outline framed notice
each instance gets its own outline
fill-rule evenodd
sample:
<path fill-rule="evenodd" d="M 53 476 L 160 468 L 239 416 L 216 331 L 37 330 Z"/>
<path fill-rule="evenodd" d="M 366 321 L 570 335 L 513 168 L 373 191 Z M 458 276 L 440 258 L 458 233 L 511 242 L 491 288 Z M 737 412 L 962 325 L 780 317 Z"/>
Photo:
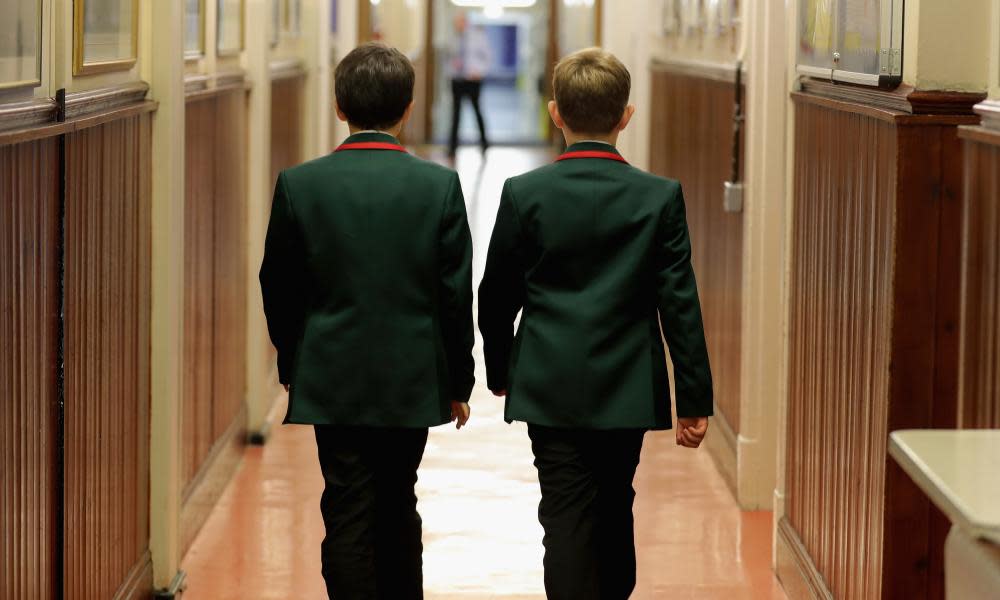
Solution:
<path fill-rule="evenodd" d="M 85 75 L 111 71 L 131 69 L 136 62 L 138 42 L 138 19 L 139 5 L 138 0 L 73 0 L 74 12 L 74 75 Z"/>
<path fill-rule="evenodd" d="M 205 4 L 206 0 L 185 0 L 185 58 L 189 60 L 200 58 L 205 52 Z"/>
<path fill-rule="evenodd" d="M 903 16 L 904 0 L 800 0 L 799 10 L 797 71 L 802 75 L 869 86 L 894 87 L 901 82 L 903 51 Z"/>
<path fill-rule="evenodd" d="M 218 0 L 217 33 L 217 51 L 220 56 L 226 56 L 240 53 L 244 48 L 244 12 L 245 0 Z"/>
<path fill-rule="evenodd" d="M 285 0 L 285 20 L 287 33 L 293 36 L 298 36 L 301 32 L 301 21 L 302 7 L 301 0 Z"/>
<path fill-rule="evenodd" d="M 1 0 L 0 5 L 0 89 L 20 87 L 38 87 L 41 83 L 42 58 L 41 53 L 41 40 L 42 4 L 41 0 Z"/>
<path fill-rule="evenodd" d="M 674 35 L 680 32 L 683 19 L 681 13 L 682 7 L 681 0 L 661 0 L 661 19 L 660 28 L 663 35 Z"/>
<path fill-rule="evenodd" d="M 282 28 L 281 20 L 282 10 L 282 4 L 281 0 L 270 0 L 271 8 L 271 24 L 270 31 L 271 37 L 270 42 L 272 48 L 278 46 L 280 40 L 280 36 Z"/>

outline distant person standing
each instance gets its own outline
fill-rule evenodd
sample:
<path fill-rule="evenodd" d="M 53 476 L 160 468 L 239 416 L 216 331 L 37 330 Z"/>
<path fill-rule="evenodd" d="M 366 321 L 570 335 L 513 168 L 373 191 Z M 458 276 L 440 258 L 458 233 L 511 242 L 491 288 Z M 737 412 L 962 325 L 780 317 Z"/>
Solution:
<path fill-rule="evenodd" d="M 458 145 L 458 136 L 462 99 L 468 97 L 472 103 L 480 133 L 481 147 L 484 153 L 489 146 L 480 104 L 480 96 L 482 81 L 488 70 L 491 60 L 491 50 L 485 32 L 481 26 L 469 26 L 465 13 L 459 13 L 454 19 L 455 35 L 449 64 L 453 97 L 451 129 L 449 147 L 449 157 L 454 158 Z"/>

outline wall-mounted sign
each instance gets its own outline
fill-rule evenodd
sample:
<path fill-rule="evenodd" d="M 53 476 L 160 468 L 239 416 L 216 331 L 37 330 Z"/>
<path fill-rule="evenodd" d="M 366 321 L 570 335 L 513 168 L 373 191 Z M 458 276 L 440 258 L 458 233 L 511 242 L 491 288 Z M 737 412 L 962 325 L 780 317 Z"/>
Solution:
<path fill-rule="evenodd" d="M 19 87 L 38 87 L 41 83 L 41 34 L 42 4 L 41 0 L 1 0 L 0 5 L 0 89 Z"/>
<path fill-rule="evenodd" d="M 903 51 L 903 22 L 904 0 L 798 0 L 800 4 L 798 31 L 798 50 L 797 69 L 800 74 L 823 79 L 873 86 L 893 87 L 901 83 Z"/>

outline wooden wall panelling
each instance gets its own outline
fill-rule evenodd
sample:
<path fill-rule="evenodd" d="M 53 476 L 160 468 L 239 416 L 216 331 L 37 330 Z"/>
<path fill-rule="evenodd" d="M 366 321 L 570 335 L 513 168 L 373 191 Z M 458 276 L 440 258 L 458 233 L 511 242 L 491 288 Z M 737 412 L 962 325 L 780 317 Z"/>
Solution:
<path fill-rule="evenodd" d="M 56 582 L 56 510 L 58 489 L 56 480 L 57 418 L 56 359 L 57 355 L 59 215 L 58 152 L 55 138 L 13 145 L 0 145 L 0 341 L 0 523 L 0 600 L 28 598 L 47 600 L 59 597 Z"/>
<path fill-rule="evenodd" d="M 955 232 L 960 212 L 961 152 L 954 127 L 968 117 L 915 116 L 799 94 L 796 98 L 795 166 L 790 319 L 789 393 L 786 468 L 786 515 L 779 528 L 778 573 L 791 589 L 806 587 L 812 595 L 851 598 L 941 598 L 942 519 L 912 482 L 887 459 L 887 433 L 904 427 L 953 427 L 956 413 L 957 282 L 959 239 Z"/>
<path fill-rule="evenodd" d="M 732 151 L 732 121 L 736 85 L 732 82 L 654 68 L 652 88 L 653 107 L 650 162 L 652 172 L 681 181 L 683 188 L 692 243 L 693 262 L 698 282 L 713 373 L 717 410 L 716 419 L 725 421 L 721 428 L 732 432 L 732 452 L 735 453 L 735 436 L 739 434 L 740 405 L 743 221 L 741 213 L 728 213 L 723 210 L 723 183 L 731 177 Z"/>
<path fill-rule="evenodd" d="M 1000 133 L 982 128 L 963 129 L 966 159 L 964 172 L 966 185 L 963 237 L 965 244 L 963 257 L 961 383 L 961 426 L 971 428 L 1000 428 L 1000 246 L 997 242 L 1000 237 Z"/>
<path fill-rule="evenodd" d="M 302 163 L 302 122 L 301 118 L 303 102 L 304 77 L 296 76 L 276 79 L 272 83 L 271 130 L 271 159 L 272 181 L 276 181 L 279 172 L 284 169 Z"/>
<path fill-rule="evenodd" d="M 214 399 L 213 440 L 220 439 L 240 412 L 245 400 L 246 375 L 245 371 L 247 258 L 246 183 L 247 164 L 246 93 L 243 88 L 220 95 L 216 100 L 217 114 L 215 122 L 215 134 L 217 142 L 214 213 L 214 294 L 213 395 Z"/>
<path fill-rule="evenodd" d="M 185 142 L 185 236 L 184 259 L 185 298 L 184 307 L 184 397 L 181 411 L 184 495 L 190 494 L 191 486 L 212 445 L 213 418 L 213 345 L 214 229 L 215 177 L 217 154 L 217 142 L 215 134 L 215 98 L 207 97 L 187 104 Z"/>
<path fill-rule="evenodd" d="M 245 399 L 246 240 L 245 183 L 246 175 L 246 88 L 239 86 L 227 89 L 199 92 L 189 96 L 186 115 L 186 214 L 185 273 L 186 284 L 185 321 L 185 394 L 182 427 L 186 444 L 184 460 L 185 487 L 182 514 L 182 548 L 187 550 L 238 464 L 246 427 Z"/>
<path fill-rule="evenodd" d="M 276 78 L 272 82 L 271 129 L 271 181 L 275 183 L 281 170 L 294 166 L 302 162 L 302 131 L 301 108 L 303 104 L 304 76 Z M 272 345 L 266 344 L 266 355 L 261 364 L 276 365 L 276 352 Z"/>
<path fill-rule="evenodd" d="M 151 115 L 139 114 L 67 135 L 66 261 L 66 305 L 65 598 L 129 597 L 149 593 L 153 585 L 148 545 L 149 534 L 150 300 L 150 219 Z"/>

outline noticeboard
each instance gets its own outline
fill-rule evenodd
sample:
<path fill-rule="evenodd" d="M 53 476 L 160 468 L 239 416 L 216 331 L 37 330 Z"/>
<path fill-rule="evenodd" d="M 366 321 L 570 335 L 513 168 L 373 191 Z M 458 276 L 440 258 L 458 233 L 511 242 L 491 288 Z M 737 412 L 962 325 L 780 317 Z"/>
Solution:
<path fill-rule="evenodd" d="M 829 80 L 880 87 L 895 87 L 901 82 L 903 53 L 903 20 L 905 0 L 799 0 L 797 71 L 801 74 Z"/>

